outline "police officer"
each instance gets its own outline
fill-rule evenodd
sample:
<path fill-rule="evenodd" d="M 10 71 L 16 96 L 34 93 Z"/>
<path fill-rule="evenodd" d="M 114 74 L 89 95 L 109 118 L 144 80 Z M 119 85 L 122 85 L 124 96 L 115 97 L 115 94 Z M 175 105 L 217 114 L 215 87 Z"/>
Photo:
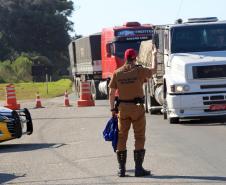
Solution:
<path fill-rule="evenodd" d="M 119 131 L 118 136 L 117 153 L 117 157 L 119 165 L 119 169 L 118 176 L 123 178 L 125 175 L 126 167 L 125 167 L 127 155 L 126 145 L 128 134 L 131 124 L 132 124 L 134 130 L 135 142 L 134 158 L 135 164 L 135 177 L 150 175 L 150 171 L 145 170 L 142 166 L 145 154 L 144 143 L 145 145 L 145 131 L 146 123 L 145 116 L 144 99 L 143 84 L 147 78 L 150 78 L 156 71 L 156 62 L 153 62 L 151 68 L 144 67 L 140 65 L 136 65 L 136 59 L 137 55 L 135 49 L 126 49 L 124 56 L 125 60 L 125 64 L 120 68 L 115 71 L 111 80 L 109 84 L 109 99 L 112 113 L 113 117 L 116 113 L 114 106 L 115 94 L 117 91 L 119 100 L 118 125 Z"/>

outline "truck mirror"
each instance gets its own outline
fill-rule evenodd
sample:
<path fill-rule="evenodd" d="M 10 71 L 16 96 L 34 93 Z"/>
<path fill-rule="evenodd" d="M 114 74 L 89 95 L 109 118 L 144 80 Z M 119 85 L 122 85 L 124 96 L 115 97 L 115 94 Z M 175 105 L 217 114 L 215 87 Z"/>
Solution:
<path fill-rule="evenodd" d="M 107 57 L 110 57 L 111 55 L 111 43 L 107 43 L 106 45 L 106 49 Z"/>
<path fill-rule="evenodd" d="M 158 34 L 155 33 L 153 38 L 153 42 L 157 49 L 159 49 L 159 39 Z"/>

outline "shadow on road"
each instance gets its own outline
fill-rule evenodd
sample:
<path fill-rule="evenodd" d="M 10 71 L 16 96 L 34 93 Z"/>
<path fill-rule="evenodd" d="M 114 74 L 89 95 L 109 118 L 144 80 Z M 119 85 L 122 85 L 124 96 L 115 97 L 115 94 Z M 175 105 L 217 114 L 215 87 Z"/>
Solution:
<path fill-rule="evenodd" d="M 190 181 L 185 181 L 186 185 L 188 183 L 198 183 L 193 181 L 197 180 L 201 180 L 203 184 L 204 182 L 209 183 L 213 183 L 215 181 L 214 183 L 224 182 L 226 182 L 226 177 L 218 176 L 187 176 L 167 175 L 161 175 L 163 176 L 157 175 L 149 175 L 151 176 L 139 177 L 140 178 L 151 179 L 162 180 L 179 180 L 177 179 L 186 180 L 192 180 Z M 92 176 L 88 177 L 68 178 L 63 178 L 51 179 L 43 181 L 44 180 L 30 181 L 26 181 L 26 184 L 31 183 L 44 183 L 57 182 L 69 180 L 78 180 L 83 179 L 81 180 L 92 179 L 100 179 L 112 177 L 116 177 L 116 175 L 109 175 L 107 176 Z M 10 174 L 0 173 L 0 184 L 2 184 L 10 181 L 17 178 L 23 177 L 27 176 L 25 174 L 20 176 L 14 174 Z M 142 184 L 147 182 L 136 182 L 136 180 L 131 183 L 132 182 L 121 182 L 119 183 L 126 184 L 132 184 L 136 183 L 137 184 Z M 91 183 L 94 184 L 118 184 L 118 183 L 110 181 L 108 182 L 100 183 L 102 182 L 95 183 Z M 121 179 L 132 178 L 130 177 L 138 178 L 133 175 L 126 175 L 126 177 Z M 170 181 L 166 184 L 170 184 L 175 183 L 171 181 Z M 134 172 L 134 170 L 127 170 L 127 172 Z M 180 184 L 180 182 L 176 181 L 175 184 Z M 152 182 L 154 181 L 150 181 L 150 185 Z M 162 181 L 158 181 L 159 183 Z"/>
<path fill-rule="evenodd" d="M 225 117 L 223 118 L 213 118 L 197 120 L 183 120 L 179 123 L 182 125 L 187 126 L 226 126 L 226 119 Z"/>
<path fill-rule="evenodd" d="M 0 153 L 18 152 L 30 151 L 35 150 L 49 148 L 58 148 L 66 144 L 58 143 L 32 143 L 30 144 L 8 144 L 0 145 Z"/>
<path fill-rule="evenodd" d="M 0 184 L 3 184 L 8 182 L 14 179 L 22 177 L 25 177 L 25 174 L 20 176 L 14 174 L 0 173 Z"/>
<path fill-rule="evenodd" d="M 149 176 L 148 178 L 161 179 L 184 179 L 197 180 L 201 180 L 216 181 L 221 181 L 226 182 L 226 177 L 220 176 L 184 176 L 168 175 L 164 175 L 160 176 L 156 175 L 151 175 L 153 176 Z"/>
<path fill-rule="evenodd" d="M 75 119 L 94 119 L 105 118 L 109 118 L 109 116 L 75 116 L 71 117 L 56 117 L 52 118 L 46 117 L 34 118 L 31 120 L 57 120 L 64 119 L 62 120 Z"/>
<path fill-rule="evenodd" d="M 143 178 L 147 178 L 163 180 L 178 179 L 189 180 L 187 179 L 192 180 L 198 180 L 213 181 L 217 181 L 226 182 L 226 177 L 220 176 L 184 176 L 186 175 L 182 176 L 178 175 L 179 176 L 175 175 L 157 175 L 151 174 L 153 175 L 142 177 Z M 133 173 L 133 175 L 131 176 L 129 175 L 131 174 L 126 175 L 128 176 L 126 177 L 135 177 L 134 175 L 134 171 L 135 170 L 127 170 L 128 174 L 129 173 Z"/>

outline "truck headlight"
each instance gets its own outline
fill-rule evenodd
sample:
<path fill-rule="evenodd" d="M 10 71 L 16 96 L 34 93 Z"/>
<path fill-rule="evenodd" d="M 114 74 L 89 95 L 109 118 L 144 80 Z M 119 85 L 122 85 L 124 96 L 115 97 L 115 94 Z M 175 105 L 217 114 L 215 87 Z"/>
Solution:
<path fill-rule="evenodd" d="M 171 92 L 178 92 L 179 93 L 188 92 L 190 89 L 189 85 L 177 84 L 179 85 L 172 85 L 170 86 Z"/>

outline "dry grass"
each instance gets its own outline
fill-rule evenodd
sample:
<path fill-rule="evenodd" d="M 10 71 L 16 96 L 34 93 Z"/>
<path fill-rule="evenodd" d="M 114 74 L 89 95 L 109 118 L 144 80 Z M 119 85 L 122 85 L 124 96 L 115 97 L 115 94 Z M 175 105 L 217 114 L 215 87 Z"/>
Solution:
<path fill-rule="evenodd" d="M 60 96 L 64 94 L 65 90 L 66 90 L 70 93 L 72 90 L 72 81 L 68 79 L 63 79 L 55 82 L 51 82 L 45 83 L 44 82 L 38 83 L 37 82 L 33 83 L 18 83 L 14 84 L 16 91 L 16 96 L 18 100 L 36 99 L 36 94 L 38 91 L 42 98 L 50 98 Z M 0 84 L 0 100 L 5 100 L 5 88 L 7 84 Z"/>

